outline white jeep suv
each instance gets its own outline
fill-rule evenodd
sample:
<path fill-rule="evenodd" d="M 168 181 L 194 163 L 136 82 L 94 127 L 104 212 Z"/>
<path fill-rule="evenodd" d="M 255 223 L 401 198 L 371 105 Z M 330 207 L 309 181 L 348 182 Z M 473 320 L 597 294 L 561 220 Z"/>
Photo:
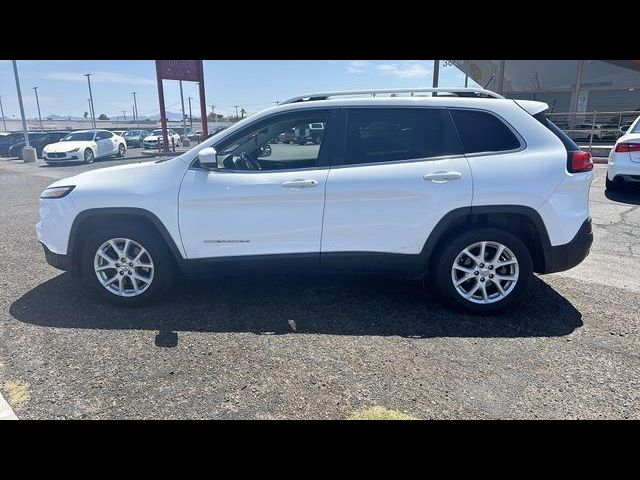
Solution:
<path fill-rule="evenodd" d="M 509 308 L 523 296 L 534 272 L 547 273 L 573 268 L 587 256 L 592 240 L 588 200 L 593 165 L 590 157 L 545 117 L 546 103 L 509 100 L 483 89 L 453 89 L 383 90 L 320 93 L 296 97 L 235 124 L 182 155 L 173 158 L 89 171 L 51 184 L 42 194 L 37 232 L 49 264 L 82 277 L 106 299 L 125 305 L 146 303 L 163 295 L 180 272 L 189 277 L 255 271 L 390 272 L 416 278 L 430 276 L 431 284 L 450 305 L 478 313 L 492 313 Z M 310 124 L 322 124 L 324 133 L 319 144 L 268 143 L 280 134 Z M 406 93 L 437 92 L 437 96 L 372 97 L 371 93 Z"/>

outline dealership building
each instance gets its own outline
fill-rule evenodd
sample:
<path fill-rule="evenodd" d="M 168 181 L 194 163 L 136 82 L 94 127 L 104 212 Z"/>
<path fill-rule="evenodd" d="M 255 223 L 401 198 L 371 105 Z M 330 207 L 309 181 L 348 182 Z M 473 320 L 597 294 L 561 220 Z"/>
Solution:
<path fill-rule="evenodd" d="M 544 101 L 549 105 L 552 112 L 560 113 L 569 112 L 611 112 L 640 110 L 640 60 L 461 60 L 454 64 L 479 85 L 501 94 L 508 98 Z"/>

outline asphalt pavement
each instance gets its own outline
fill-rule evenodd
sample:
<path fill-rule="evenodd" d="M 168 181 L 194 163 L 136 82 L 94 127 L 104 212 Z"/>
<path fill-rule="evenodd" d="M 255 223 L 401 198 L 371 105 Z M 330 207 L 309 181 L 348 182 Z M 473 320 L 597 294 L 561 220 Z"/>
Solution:
<path fill-rule="evenodd" d="M 590 196 L 595 238 L 591 254 L 583 264 L 568 272 L 537 277 L 526 300 L 514 311 L 493 319 L 453 313 L 419 282 L 363 277 L 294 278 L 279 276 L 226 279 L 183 283 L 158 306 L 130 309 L 109 306 L 86 294 L 79 281 L 47 265 L 35 235 L 40 191 L 55 180 L 87 170 L 142 160 L 132 157 L 80 165 L 50 167 L 0 159 L 0 370 L 0 391 L 19 418 L 172 418 L 341 419 L 367 407 L 380 406 L 418 418 L 640 418 L 640 236 L 640 188 L 636 187 L 614 195 L 604 193 L 604 166 L 597 165 Z"/>

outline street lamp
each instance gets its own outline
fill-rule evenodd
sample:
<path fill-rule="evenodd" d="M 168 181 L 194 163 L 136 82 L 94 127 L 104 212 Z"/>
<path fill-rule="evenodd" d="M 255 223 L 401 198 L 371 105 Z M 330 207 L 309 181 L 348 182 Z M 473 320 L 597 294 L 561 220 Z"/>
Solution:
<path fill-rule="evenodd" d="M 137 92 L 132 92 L 134 103 L 134 119 L 136 123 L 136 126 L 138 126 L 138 113 L 137 109 L 136 96 Z"/>
<path fill-rule="evenodd" d="M 91 108 L 92 120 L 93 128 L 96 129 L 96 125 L 95 112 L 90 81 L 90 77 L 91 75 L 92 74 L 88 73 L 83 75 L 87 77 L 90 97 L 90 104 Z"/>
<path fill-rule="evenodd" d="M 39 119 L 41 130 L 44 130 L 42 121 L 40 109 L 39 105 L 38 90 L 39 87 L 38 86 L 34 86 L 33 88 L 35 92 L 37 107 Z"/>
<path fill-rule="evenodd" d="M 6 120 L 4 114 L 2 105 L 1 96 L 0 97 L 0 112 L 2 116 L 4 127 L 4 131 L 7 131 L 6 122 Z"/>

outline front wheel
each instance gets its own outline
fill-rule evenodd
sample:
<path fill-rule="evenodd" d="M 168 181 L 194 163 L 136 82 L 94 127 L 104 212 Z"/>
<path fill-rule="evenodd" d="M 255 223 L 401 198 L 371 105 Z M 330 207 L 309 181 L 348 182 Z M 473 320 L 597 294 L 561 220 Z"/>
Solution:
<path fill-rule="evenodd" d="M 101 297 L 111 303 L 128 306 L 148 304 L 162 296 L 170 288 L 173 278 L 173 264 L 168 250 L 161 238 L 151 230 L 138 225 L 123 222 L 102 228 L 92 234 L 85 244 L 82 257 L 82 272 L 85 280 Z"/>
<path fill-rule="evenodd" d="M 84 153 L 84 163 L 88 164 L 92 164 L 94 162 L 95 158 L 95 156 L 93 152 L 90 148 L 87 148 Z"/>
<path fill-rule="evenodd" d="M 118 148 L 118 157 L 124 157 L 126 154 L 126 147 L 122 144 L 120 144 Z"/>
<path fill-rule="evenodd" d="M 533 276 L 533 264 L 529 250 L 520 239 L 508 232 L 494 228 L 483 228 L 461 234 L 449 240 L 437 254 L 433 279 L 434 285 L 445 301 L 459 310 L 480 314 L 493 314 L 503 312 L 521 300 Z"/>

